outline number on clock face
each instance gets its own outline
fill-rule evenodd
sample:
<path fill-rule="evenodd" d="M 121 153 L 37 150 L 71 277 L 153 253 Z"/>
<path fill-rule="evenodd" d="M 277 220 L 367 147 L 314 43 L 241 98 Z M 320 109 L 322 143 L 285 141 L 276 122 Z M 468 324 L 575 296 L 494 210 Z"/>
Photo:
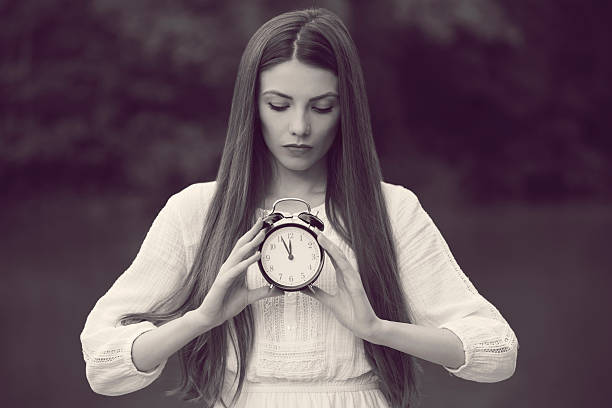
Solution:
<path fill-rule="evenodd" d="M 260 263 L 268 277 L 275 282 L 287 287 L 298 287 L 303 286 L 311 280 L 320 271 L 321 252 L 315 237 L 308 229 L 294 226 L 281 227 L 273 230 L 267 237 L 261 247 L 261 258 Z"/>

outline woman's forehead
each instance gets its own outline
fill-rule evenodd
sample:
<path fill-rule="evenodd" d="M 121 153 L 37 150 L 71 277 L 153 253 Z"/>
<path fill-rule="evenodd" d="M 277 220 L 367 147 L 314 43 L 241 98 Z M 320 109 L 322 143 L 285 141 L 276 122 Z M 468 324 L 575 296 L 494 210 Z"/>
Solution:
<path fill-rule="evenodd" d="M 337 93 L 337 78 L 335 74 L 328 70 L 310 65 L 305 64 L 295 59 L 293 59 L 264 70 L 260 75 L 260 90 L 262 94 L 271 91 L 275 91 L 289 96 L 293 98 L 299 98 L 304 97 L 308 99 L 317 96 L 329 93 Z"/>

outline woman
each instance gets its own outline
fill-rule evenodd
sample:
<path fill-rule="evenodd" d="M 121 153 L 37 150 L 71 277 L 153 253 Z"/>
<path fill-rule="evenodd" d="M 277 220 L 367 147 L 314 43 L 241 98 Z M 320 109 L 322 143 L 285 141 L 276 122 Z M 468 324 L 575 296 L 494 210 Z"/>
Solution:
<path fill-rule="evenodd" d="M 252 37 L 243 54 L 236 82 L 225 147 L 216 181 L 196 184 L 171 197 L 155 220 L 133 264 L 121 276 L 91 311 L 81 337 L 90 386 L 100 394 L 119 395 L 145 387 L 160 376 L 168 357 L 178 351 L 183 374 L 178 391 L 185 399 L 198 399 L 204 406 L 291 407 L 295 406 L 402 407 L 412 405 L 416 394 L 414 356 L 442 365 L 458 377 L 487 383 L 506 379 L 514 373 L 518 344 L 514 333 L 495 307 L 482 297 L 459 268 L 440 233 L 410 190 L 383 182 L 373 141 L 363 78 L 355 46 L 341 20 L 325 9 L 285 13 L 265 23 Z M 291 294 L 269 287 L 257 268 L 258 248 L 264 237 L 261 218 L 277 198 L 297 197 L 309 202 L 327 226 L 317 238 L 331 262 L 327 262 L 313 289 Z M 300 208 L 285 207 L 284 212 L 296 213 Z"/>

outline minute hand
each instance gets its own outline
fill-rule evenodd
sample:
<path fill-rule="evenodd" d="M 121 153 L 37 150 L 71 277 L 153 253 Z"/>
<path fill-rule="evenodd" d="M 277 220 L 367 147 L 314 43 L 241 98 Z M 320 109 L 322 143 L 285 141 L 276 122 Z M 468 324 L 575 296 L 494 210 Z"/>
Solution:
<path fill-rule="evenodd" d="M 281 237 L 281 240 L 288 254 L 291 255 L 291 252 L 285 241 L 283 237 Z"/>

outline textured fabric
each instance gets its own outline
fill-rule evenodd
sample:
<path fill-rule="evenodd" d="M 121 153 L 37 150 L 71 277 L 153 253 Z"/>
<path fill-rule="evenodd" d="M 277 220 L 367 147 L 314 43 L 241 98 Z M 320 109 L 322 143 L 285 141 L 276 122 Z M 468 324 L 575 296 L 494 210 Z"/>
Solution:
<path fill-rule="evenodd" d="M 340 324 L 329 310 L 312 298 L 297 292 L 256 302 L 253 306 L 255 324 L 254 347 L 247 365 L 247 382 L 238 406 L 259 407 L 315 406 L 386 407 L 386 402 L 375 385 L 376 379 L 365 357 L 363 342 Z M 452 375 L 480 382 L 492 382 L 506 379 L 514 372 L 518 343 L 512 330 L 496 308 L 481 296 L 457 264 L 442 236 L 413 193 L 404 187 L 383 183 L 382 187 L 390 217 L 397 251 L 401 283 L 404 291 L 411 320 L 415 324 L 449 329 L 459 337 L 465 350 L 465 364 L 457 369 L 447 369 Z M 155 220 L 135 260 L 97 303 L 87 319 L 81 338 L 88 379 L 93 390 L 106 395 L 124 394 L 143 388 L 159 377 L 165 363 L 148 373 L 138 372 L 131 359 L 131 344 L 138 335 L 155 328 L 146 322 L 125 326 L 118 325 L 119 316 L 130 312 L 145 311 L 179 284 L 193 262 L 206 210 L 215 190 L 215 182 L 194 184 L 170 198 Z M 338 245 L 355 268 L 357 263 L 353 252 L 334 230 L 326 217 L 324 204 L 312 209 L 326 225 L 325 235 Z M 327 260 L 316 285 L 331 293 L 337 290 L 333 265 Z M 247 270 L 246 279 L 250 289 L 267 284 L 255 263 Z M 234 352 L 228 348 L 228 377 L 232 377 L 236 367 Z"/>
<path fill-rule="evenodd" d="M 336 408 L 341 407 L 388 408 L 388 405 L 382 393 L 374 382 L 369 379 L 352 379 L 340 382 L 310 383 L 299 383 L 282 381 L 264 384 L 248 382 L 236 405 L 236 408 L 264 407 L 293 408 Z"/>

